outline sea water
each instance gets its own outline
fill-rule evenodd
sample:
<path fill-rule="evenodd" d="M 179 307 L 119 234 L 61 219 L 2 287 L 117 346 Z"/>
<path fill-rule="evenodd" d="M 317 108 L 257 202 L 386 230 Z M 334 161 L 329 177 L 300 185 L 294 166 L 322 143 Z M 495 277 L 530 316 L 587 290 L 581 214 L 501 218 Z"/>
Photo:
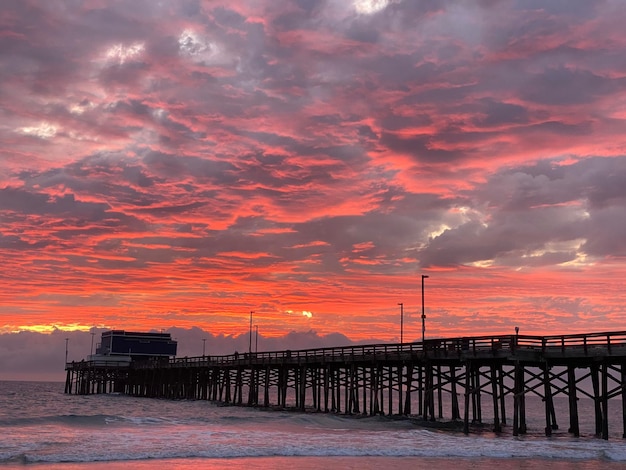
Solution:
<path fill-rule="evenodd" d="M 429 427 L 415 419 L 397 419 L 378 416 L 359 417 L 310 412 L 299 412 L 223 405 L 201 400 L 169 400 L 129 397 L 121 394 L 81 395 L 64 395 L 62 383 L 0 382 L 0 467 L 9 468 L 40 466 L 47 468 L 129 468 L 133 469 L 164 468 L 186 469 L 199 468 L 265 469 L 286 468 L 312 469 L 323 468 L 352 468 L 356 469 L 405 468 L 477 469 L 497 465 L 499 470 L 544 468 L 583 469 L 626 468 L 626 441 L 622 440 L 621 417 L 621 402 L 614 403 L 610 441 L 594 438 L 592 404 L 581 401 L 581 438 L 574 438 L 567 434 L 567 413 L 561 419 L 561 428 L 548 438 L 543 435 L 545 423 L 541 402 L 527 401 L 529 434 L 514 438 L 508 425 L 500 434 L 493 434 L 488 425 L 467 435 L 454 430 Z"/>

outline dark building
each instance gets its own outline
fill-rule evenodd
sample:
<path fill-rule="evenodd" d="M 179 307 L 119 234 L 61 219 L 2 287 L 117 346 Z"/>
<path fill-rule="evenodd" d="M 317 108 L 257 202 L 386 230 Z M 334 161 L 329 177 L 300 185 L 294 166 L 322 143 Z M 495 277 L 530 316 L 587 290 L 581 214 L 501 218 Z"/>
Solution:
<path fill-rule="evenodd" d="M 170 333 L 136 332 L 130 332 L 122 330 L 110 330 L 102 333 L 101 343 L 96 350 L 96 355 L 105 356 L 124 356 L 132 358 L 134 360 L 143 360 L 153 358 L 167 358 L 176 356 L 177 348 L 177 341 L 173 340 Z"/>

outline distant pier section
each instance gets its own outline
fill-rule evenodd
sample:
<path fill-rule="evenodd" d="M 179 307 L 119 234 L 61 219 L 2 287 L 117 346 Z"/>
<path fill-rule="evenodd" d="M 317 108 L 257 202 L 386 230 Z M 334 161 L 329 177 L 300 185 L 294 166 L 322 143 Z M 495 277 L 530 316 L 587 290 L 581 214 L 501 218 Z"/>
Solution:
<path fill-rule="evenodd" d="M 626 439 L 626 331 L 552 336 L 505 335 L 434 339 L 413 343 L 365 345 L 345 347 L 176 358 L 176 344 L 167 333 L 137 333 L 115 330 L 104 333 L 96 354 L 83 361 L 66 363 L 65 394 L 88 394 L 116 392 L 143 397 L 208 400 L 227 404 L 367 415 L 400 415 L 418 417 L 428 421 L 448 420 L 459 423 L 465 433 L 469 433 L 473 425 L 483 424 L 483 411 L 489 407 L 493 430 L 498 432 L 511 423 L 513 436 L 527 433 L 526 413 L 528 396 L 540 397 L 545 415 L 545 433 L 548 437 L 558 428 L 554 397 L 565 396 L 568 400 L 567 432 L 579 437 L 579 398 L 588 397 L 594 402 L 595 436 L 609 439 L 609 424 L 618 426 Z M 621 401 L 621 413 L 608 413 L 611 398 Z"/>

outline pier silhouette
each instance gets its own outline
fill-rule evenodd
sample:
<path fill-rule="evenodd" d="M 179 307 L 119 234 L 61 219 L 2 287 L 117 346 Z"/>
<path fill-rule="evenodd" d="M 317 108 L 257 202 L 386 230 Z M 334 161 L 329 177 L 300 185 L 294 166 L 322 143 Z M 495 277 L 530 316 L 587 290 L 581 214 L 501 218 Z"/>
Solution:
<path fill-rule="evenodd" d="M 286 408 L 332 413 L 413 416 L 429 421 L 448 419 L 459 423 L 467 434 L 475 424 L 483 424 L 483 409 L 490 407 L 493 431 L 500 432 L 510 419 L 506 404 L 513 402 L 512 428 L 513 436 L 527 433 L 527 396 L 540 396 L 545 416 L 545 433 L 548 437 L 558 428 L 554 398 L 560 395 L 568 397 L 568 433 L 580 437 L 578 403 L 580 396 L 593 399 L 595 418 L 595 436 L 609 438 L 609 399 L 621 398 L 621 428 L 626 439 L 626 331 L 553 336 L 504 335 L 432 339 L 421 342 L 278 351 L 135 361 L 93 360 L 66 363 L 65 393 L 80 395 L 116 392 L 142 397 L 208 400 L 235 405 Z"/>

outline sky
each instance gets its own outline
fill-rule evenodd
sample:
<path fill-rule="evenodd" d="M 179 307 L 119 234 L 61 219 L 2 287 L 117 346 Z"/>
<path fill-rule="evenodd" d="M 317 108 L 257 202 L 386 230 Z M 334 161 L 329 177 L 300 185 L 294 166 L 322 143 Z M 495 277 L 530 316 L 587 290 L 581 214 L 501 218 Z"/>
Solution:
<path fill-rule="evenodd" d="M 426 338 L 513 333 L 554 334 L 626 330 L 626 41 L 624 0 L 233 0 L 225 1 L 84 0 L 3 0 L 0 9 L 0 278 L 0 351 L 22 357 L 34 343 L 55 349 L 62 362 L 66 338 L 72 334 L 73 354 L 89 353 L 90 329 L 165 330 L 193 341 L 192 353 L 204 337 L 211 352 L 247 343 L 251 311 L 265 347 L 302 346 L 370 341 L 391 342 L 420 340 L 422 299 L 426 316 Z"/>

